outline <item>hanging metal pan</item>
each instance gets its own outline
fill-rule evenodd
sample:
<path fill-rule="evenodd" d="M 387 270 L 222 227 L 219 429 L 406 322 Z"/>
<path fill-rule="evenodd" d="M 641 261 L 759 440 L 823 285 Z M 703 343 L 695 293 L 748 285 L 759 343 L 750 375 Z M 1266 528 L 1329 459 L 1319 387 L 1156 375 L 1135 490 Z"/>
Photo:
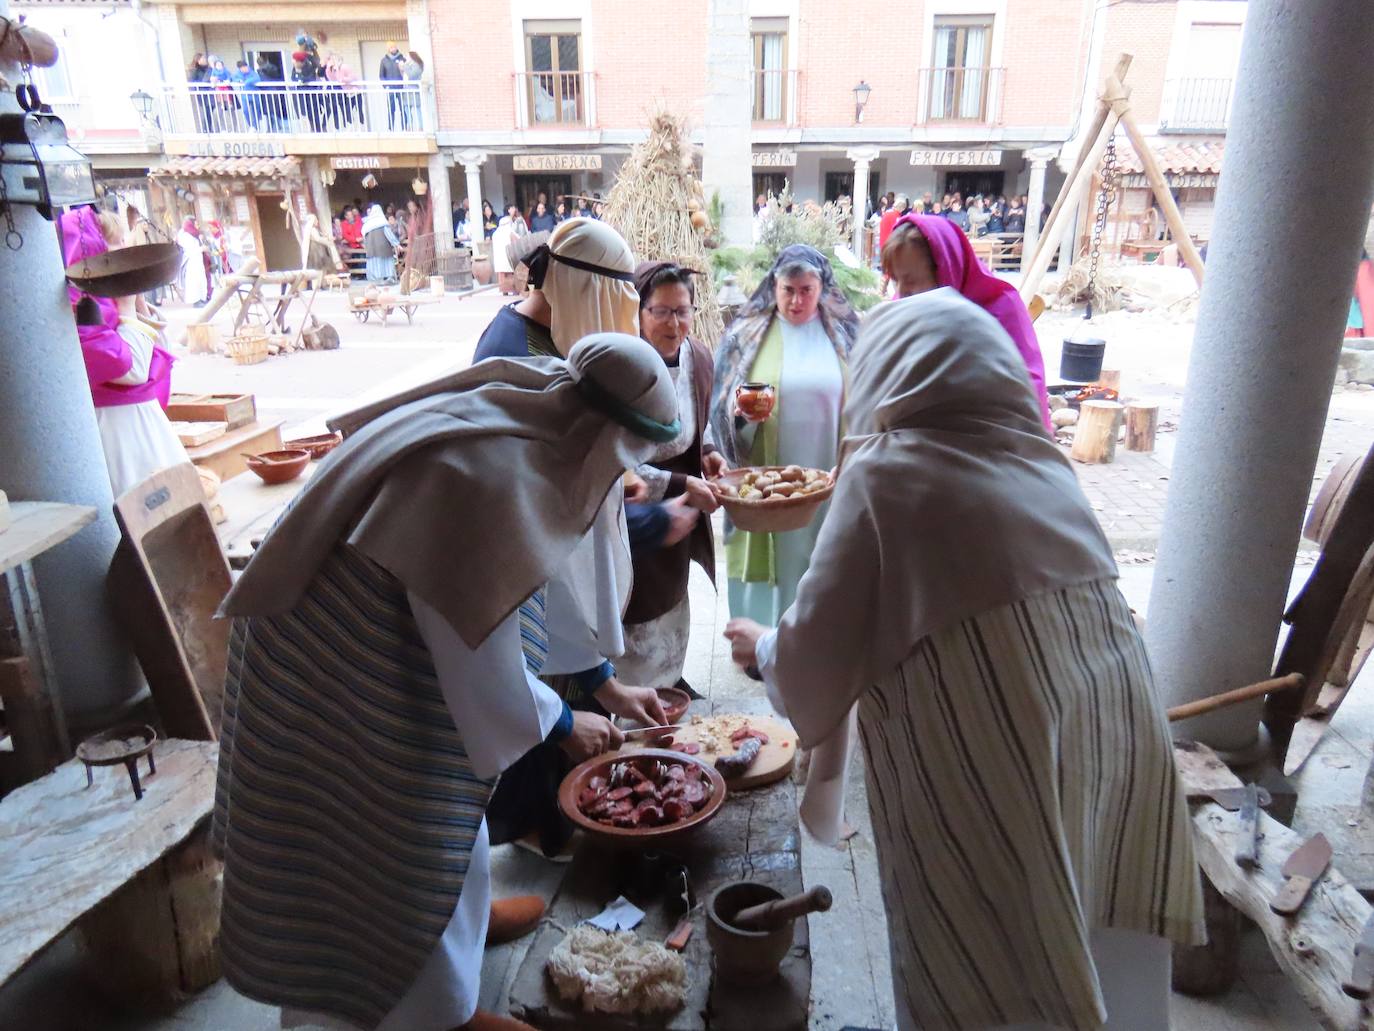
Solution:
<path fill-rule="evenodd" d="M 112 250 L 76 261 L 65 269 L 66 280 L 78 289 L 97 297 L 120 297 L 147 292 L 170 283 L 178 277 L 182 261 L 182 251 L 175 243 L 136 245 Z"/>

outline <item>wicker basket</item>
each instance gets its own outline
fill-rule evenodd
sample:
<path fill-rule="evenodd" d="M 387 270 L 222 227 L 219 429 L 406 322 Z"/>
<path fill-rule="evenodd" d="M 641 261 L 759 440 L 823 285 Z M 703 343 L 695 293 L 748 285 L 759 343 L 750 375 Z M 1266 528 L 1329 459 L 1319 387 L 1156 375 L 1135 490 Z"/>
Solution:
<path fill-rule="evenodd" d="M 263 329 L 246 327 L 228 341 L 228 352 L 235 364 L 242 365 L 256 364 L 268 360 L 268 336 Z"/>
<path fill-rule="evenodd" d="M 786 532 L 804 528 L 813 520 L 819 508 L 833 494 L 834 484 L 832 479 L 823 490 L 805 496 L 771 500 L 742 499 L 717 493 L 717 497 L 735 527 L 742 530 L 756 532 Z M 710 482 L 738 487 L 747 474 L 781 470 L 782 466 L 745 467 L 732 470 Z"/>

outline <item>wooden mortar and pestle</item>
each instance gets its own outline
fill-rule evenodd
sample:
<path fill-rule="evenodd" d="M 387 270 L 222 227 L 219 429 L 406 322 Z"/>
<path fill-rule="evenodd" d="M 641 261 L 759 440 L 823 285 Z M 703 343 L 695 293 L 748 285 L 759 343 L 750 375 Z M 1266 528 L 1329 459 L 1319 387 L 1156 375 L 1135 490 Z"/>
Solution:
<path fill-rule="evenodd" d="M 833 900 L 830 891 L 822 885 L 787 899 L 774 889 L 758 882 L 739 881 L 724 885 L 712 895 L 707 908 L 707 936 L 715 957 L 715 972 L 725 982 L 740 985 L 764 983 L 777 977 L 781 961 L 792 947 L 794 920 L 813 912 L 823 912 L 830 908 Z"/>

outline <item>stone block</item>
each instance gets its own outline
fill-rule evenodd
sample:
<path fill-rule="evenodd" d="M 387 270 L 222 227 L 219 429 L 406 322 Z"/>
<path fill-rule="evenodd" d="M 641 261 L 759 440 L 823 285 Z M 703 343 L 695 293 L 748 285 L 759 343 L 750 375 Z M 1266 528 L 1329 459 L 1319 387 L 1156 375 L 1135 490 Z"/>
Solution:
<path fill-rule="evenodd" d="M 1357 383 L 1374 383 L 1374 351 L 1360 349 L 1347 345 L 1342 347 L 1339 364 L 1339 368 L 1347 373 L 1349 381 Z"/>

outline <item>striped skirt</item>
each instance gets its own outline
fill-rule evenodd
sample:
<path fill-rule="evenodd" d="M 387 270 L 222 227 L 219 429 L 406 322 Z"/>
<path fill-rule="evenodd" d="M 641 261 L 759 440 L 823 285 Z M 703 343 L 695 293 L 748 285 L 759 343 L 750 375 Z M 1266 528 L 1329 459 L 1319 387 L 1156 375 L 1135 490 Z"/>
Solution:
<path fill-rule="evenodd" d="M 1154 691 L 1147 656 L 1124 599 L 1111 580 L 1063 589 L 987 612 L 925 638 L 904 663 L 860 699 L 859 723 L 867 758 L 868 791 L 890 931 L 895 999 L 902 1031 L 963 1031 L 1038 1020 L 1065 1029 L 1098 1029 L 1106 1017 L 1088 940 L 1095 928 L 1121 928 L 1192 944 L 1203 941 L 1200 885 L 1188 814 L 1173 759 L 1167 723 Z"/>
<path fill-rule="evenodd" d="M 221 945 L 224 972 L 235 989 L 258 1001 L 343 1019 L 363 1028 L 375 1026 L 407 991 L 453 916 L 493 783 L 474 774 L 439 686 L 433 664 L 399 581 L 356 551 L 341 544 L 328 558 L 296 607 L 284 615 L 237 620 L 231 637 L 213 837 L 225 860 Z"/>

